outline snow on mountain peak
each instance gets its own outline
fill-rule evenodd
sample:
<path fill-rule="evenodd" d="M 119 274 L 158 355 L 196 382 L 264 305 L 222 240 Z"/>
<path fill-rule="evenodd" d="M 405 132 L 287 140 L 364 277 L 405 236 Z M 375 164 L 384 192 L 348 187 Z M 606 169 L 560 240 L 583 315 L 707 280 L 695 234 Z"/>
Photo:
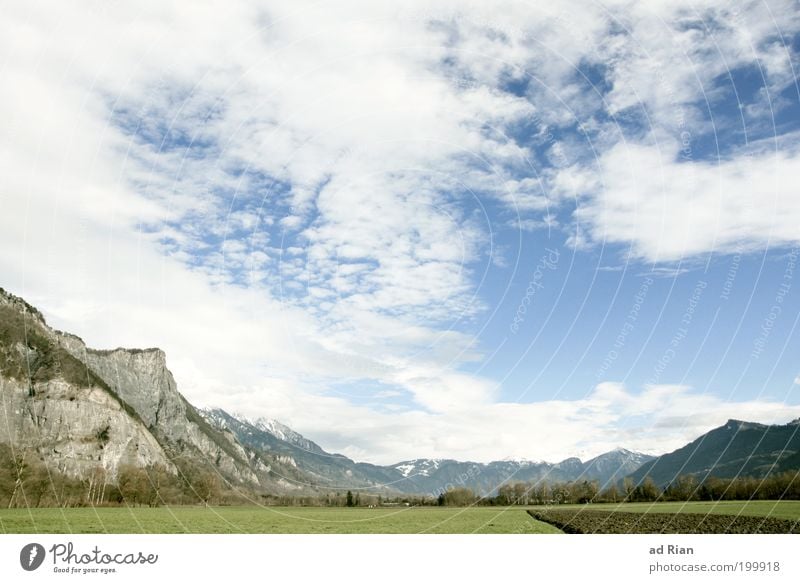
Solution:
<path fill-rule="evenodd" d="M 439 468 L 444 460 L 439 458 L 432 459 L 424 458 L 412 460 L 393 465 L 392 467 L 399 471 L 404 477 L 408 477 L 412 475 L 417 475 L 428 476 L 433 472 Z"/>

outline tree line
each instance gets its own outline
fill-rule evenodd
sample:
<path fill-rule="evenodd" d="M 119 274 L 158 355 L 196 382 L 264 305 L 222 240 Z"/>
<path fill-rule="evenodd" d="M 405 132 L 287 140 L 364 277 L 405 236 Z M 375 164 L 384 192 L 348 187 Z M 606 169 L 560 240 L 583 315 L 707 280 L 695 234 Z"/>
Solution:
<path fill-rule="evenodd" d="M 702 481 L 693 476 L 680 476 L 663 489 L 648 477 L 636 484 L 630 477 L 601 489 L 598 480 L 582 480 L 567 482 L 513 482 L 500 486 L 494 496 L 481 496 L 466 488 L 454 488 L 438 496 L 438 504 L 444 506 L 492 505 L 502 506 L 642 502 L 677 501 L 762 500 L 800 500 L 800 470 L 792 470 L 773 474 L 760 478 L 748 476 L 733 478 L 708 477 Z"/>
<path fill-rule="evenodd" d="M 155 506 L 164 505 L 227 503 L 238 503 L 237 494 L 226 487 L 214 471 L 186 464 L 177 463 L 178 473 L 173 473 L 159 465 L 140 467 L 122 465 L 113 480 L 102 467 L 95 468 L 88 476 L 80 479 L 69 476 L 48 467 L 33 450 L 15 451 L 6 444 L 0 443 L 0 508 L 30 507 L 65 507 L 111 505 Z"/>
<path fill-rule="evenodd" d="M 512 483 L 501 486 L 494 497 L 484 498 L 481 503 L 496 505 L 535 505 L 672 501 L 766 500 L 800 500 L 800 470 L 791 470 L 760 477 L 745 476 L 733 478 L 719 478 L 711 476 L 701 480 L 692 475 L 679 476 L 663 489 L 648 477 L 636 484 L 631 478 L 624 478 L 621 483 L 612 484 L 601 490 L 597 481 L 586 480 L 560 483 Z"/>

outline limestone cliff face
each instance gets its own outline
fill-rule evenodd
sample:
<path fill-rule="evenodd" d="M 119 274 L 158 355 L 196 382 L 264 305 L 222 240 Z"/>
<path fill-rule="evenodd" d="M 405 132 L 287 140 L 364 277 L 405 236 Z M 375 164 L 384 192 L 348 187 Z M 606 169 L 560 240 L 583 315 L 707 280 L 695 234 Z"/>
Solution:
<path fill-rule="evenodd" d="M 127 410 L 123 402 L 78 362 L 59 351 L 57 335 L 46 324 L 41 314 L 23 301 L 0 290 L 0 440 L 22 450 L 35 450 L 50 468 L 73 477 L 84 477 L 101 467 L 113 481 L 121 464 L 130 464 L 139 466 L 162 465 L 170 471 L 176 471 L 166 452 L 140 419 Z"/>
<path fill-rule="evenodd" d="M 234 483 L 257 485 L 262 464 L 231 435 L 213 429 L 179 393 L 174 379 L 166 365 L 166 355 L 159 349 L 102 351 L 89 349 L 79 337 L 50 329 L 37 309 L 0 288 L 0 441 L 36 450 L 50 466 L 76 477 L 83 477 L 98 467 L 103 467 L 113 477 L 120 465 L 130 463 L 139 466 L 159 464 L 177 472 L 171 460 L 177 457 L 214 469 L 224 478 Z"/>
<path fill-rule="evenodd" d="M 101 388 L 77 387 L 62 380 L 34 384 L 34 395 L 30 397 L 28 384 L 12 380 L 0 379 L 0 394 L 2 398 L 3 414 L 0 418 L 0 442 L 12 443 L 15 448 L 36 450 L 51 469 L 73 477 L 84 478 L 101 466 L 112 481 L 116 478 L 119 467 L 124 464 L 139 466 L 160 465 L 174 472 L 174 466 L 161 446 L 142 424 L 130 416 L 117 401 Z"/>
<path fill-rule="evenodd" d="M 166 356 L 161 349 L 127 350 L 122 348 L 110 351 L 101 351 L 88 349 L 82 340 L 76 336 L 64 333 L 58 333 L 58 341 L 69 353 L 92 369 L 115 391 L 118 396 L 135 409 L 142 420 L 149 428 L 159 426 L 159 416 L 173 418 L 186 413 L 180 401 L 174 379 L 166 366 Z M 186 432 L 178 426 L 169 436 L 176 439 Z"/>
<path fill-rule="evenodd" d="M 251 470 L 247 453 L 241 445 L 209 427 L 202 418 L 178 391 L 176 383 L 166 364 L 166 355 L 162 350 L 155 348 L 141 350 L 135 349 L 96 350 L 88 349 L 81 339 L 73 335 L 58 333 L 58 341 L 71 355 L 85 363 L 125 402 L 132 407 L 152 433 L 167 447 L 182 455 L 195 453 L 207 460 L 213 460 L 214 464 L 222 474 L 253 485 L 258 484 L 258 476 Z"/>

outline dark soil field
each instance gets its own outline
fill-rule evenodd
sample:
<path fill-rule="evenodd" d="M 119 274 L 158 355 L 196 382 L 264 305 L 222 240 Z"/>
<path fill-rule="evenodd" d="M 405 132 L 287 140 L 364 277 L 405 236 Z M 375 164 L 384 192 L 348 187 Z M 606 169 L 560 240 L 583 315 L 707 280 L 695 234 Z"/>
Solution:
<path fill-rule="evenodd" d="M 527 510 L 534 519 L 551 524 L 568 533 L 579 534 L 652 534 L 661 533 L 694 534 L 745 534 L 766 533 L 777 534 L 800 533 L 800 520 L 790 520 L 768 517 L 736 515 L 687 513 L 631 512 L 609 511 L 578 508 L 563 509 L 542 507 Z"/>

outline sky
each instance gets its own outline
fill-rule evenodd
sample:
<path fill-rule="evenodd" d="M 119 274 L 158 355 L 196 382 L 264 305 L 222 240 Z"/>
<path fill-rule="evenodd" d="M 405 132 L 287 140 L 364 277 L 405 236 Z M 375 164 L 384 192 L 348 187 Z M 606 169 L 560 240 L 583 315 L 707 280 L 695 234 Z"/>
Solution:
<path fill-rule="evenodd" d="M 195 404 L 283 422 L 332 451 L 377 464 L 424 457 L 470 460 L 585 458 L 619 447 L 657 454 L 670 451 L 731 418 L 779 424 L 800 417 L 800 192 L 800 8 L 797 1 L 776 1 L 564 2 L 306 2 L 258 2 L 29 2 L 4 5 L 0 34 L 0 285 L 39 307 L 53 326 L 79 334 L 92 348 L 161 346 L 182 392 Z"/>

